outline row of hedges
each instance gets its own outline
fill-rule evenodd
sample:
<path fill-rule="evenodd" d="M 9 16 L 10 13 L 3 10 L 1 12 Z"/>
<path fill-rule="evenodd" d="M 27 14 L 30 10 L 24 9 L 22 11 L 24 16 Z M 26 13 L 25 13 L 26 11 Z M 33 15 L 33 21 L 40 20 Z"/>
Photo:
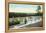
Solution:
<path fill-rule="evenodd" d="M 9 22 L 9 26 L 20 24 L 20 21 L 16 20 L 16 21 Z"/>

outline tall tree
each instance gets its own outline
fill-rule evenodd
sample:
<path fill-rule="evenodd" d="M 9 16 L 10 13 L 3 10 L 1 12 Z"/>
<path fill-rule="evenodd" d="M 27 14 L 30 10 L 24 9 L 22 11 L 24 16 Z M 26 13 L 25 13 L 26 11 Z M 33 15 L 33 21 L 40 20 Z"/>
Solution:
<path fill-rule="evenodd" d="M 39 5 L 37 8 L 37 12 L 39 13 L 39 11 L 41 8 Z"/>
<path fill-rule="evenodd" d="M 25 18 L 25 25 L 27 23 L 26 16 Z"/>

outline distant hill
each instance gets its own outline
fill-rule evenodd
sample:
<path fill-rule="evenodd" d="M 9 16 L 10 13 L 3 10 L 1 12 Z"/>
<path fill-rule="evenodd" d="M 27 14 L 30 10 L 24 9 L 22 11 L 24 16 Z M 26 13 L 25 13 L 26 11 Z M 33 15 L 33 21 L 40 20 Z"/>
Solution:
<path fill-rule="evenodd" d="M 21 17 L 32 16 L 43 16 L 43 13 L 9 13 L 9 18 L 12 18 L 13 16 L 16 17 Z"/>

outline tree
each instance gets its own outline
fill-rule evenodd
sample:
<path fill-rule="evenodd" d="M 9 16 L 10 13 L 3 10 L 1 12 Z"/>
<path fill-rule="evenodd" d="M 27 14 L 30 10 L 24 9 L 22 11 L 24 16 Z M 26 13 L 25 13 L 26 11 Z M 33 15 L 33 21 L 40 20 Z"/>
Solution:
<path fill-rule="evenodd" d="M 37 12 L 39 13 L 39 11 L 41 8 L 39 5 L 37 8 Z"/>
<path fill-rule="evenodd" d="M 26 17 L 25 19 L 25 25 L 27 22 Z"/>

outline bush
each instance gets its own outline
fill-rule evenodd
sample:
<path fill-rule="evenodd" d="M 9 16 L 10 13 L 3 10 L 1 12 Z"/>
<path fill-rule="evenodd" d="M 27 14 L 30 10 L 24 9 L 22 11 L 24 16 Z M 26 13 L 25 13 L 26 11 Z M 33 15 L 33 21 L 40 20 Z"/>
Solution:
<path fill-rule="evenodd" d="M 20 21 L 16 19 L 15 24 L 15 25 L 20 24 Z"/>

